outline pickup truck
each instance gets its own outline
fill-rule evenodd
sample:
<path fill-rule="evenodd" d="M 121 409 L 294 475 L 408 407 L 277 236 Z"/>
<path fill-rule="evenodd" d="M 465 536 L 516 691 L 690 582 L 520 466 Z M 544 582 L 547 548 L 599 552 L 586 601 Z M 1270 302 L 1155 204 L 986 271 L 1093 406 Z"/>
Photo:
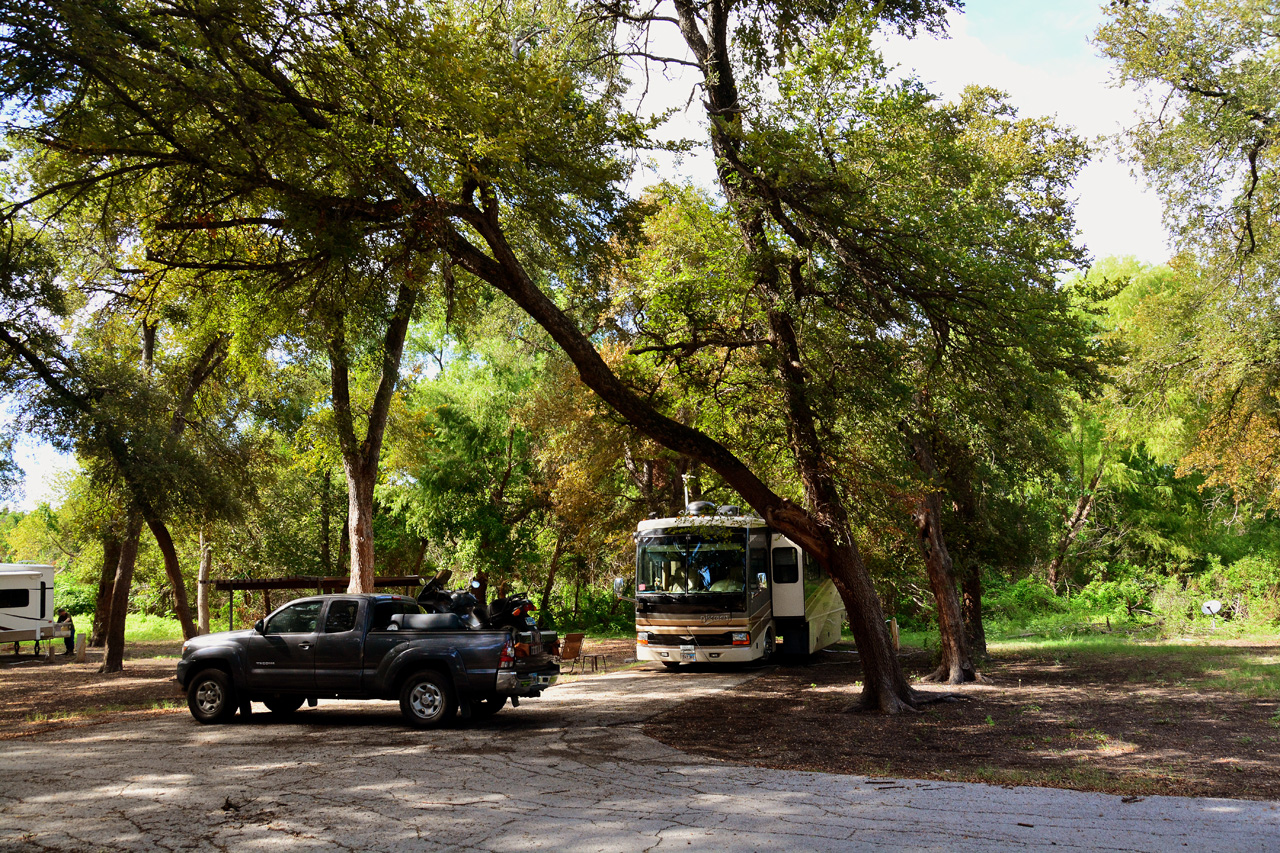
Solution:
<path fill-rule="evenodd" d="M 555 635 L 535 629 L 476 629 L 455 613 L 425 613 L 415 600 L 401 595 L 316 595 L 289 602 L 258 622 L 253 629 L 209 634 L 185 641 L 176 678 L 186 692 L 191 713 L 201 723 L 227 722 L 239 708 L 247 716 L 252 701 L 262 702 L 274 714 L 287 715 L 322 698 L 399 700 L 403 716 L 415 727 L 430 728 L 445 724 L 458 713 L 469 719 L 489 717 L 503 707 L 509 697 L 516 706 L 520 697 L 535 697 L 556 682 L 560 670 L 549 653 Z"/>

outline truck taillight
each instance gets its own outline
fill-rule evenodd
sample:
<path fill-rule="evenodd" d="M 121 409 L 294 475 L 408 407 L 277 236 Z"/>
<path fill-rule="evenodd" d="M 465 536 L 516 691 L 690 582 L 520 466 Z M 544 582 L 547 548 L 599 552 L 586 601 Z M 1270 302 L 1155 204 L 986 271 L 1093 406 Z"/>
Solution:
<path fill-rule="evenodd" d="M 511 638 L 508 637 L 501 652 L 499 660 L 499 669 L 509 669 L 514 667 L 515 659 L 515 646 Z"/>

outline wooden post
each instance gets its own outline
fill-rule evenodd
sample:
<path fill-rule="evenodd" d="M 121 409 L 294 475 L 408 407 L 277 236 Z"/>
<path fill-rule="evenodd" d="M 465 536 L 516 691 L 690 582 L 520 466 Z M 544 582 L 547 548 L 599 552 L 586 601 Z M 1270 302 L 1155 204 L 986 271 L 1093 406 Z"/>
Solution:
<path fill-rule="evenodd" d="M 890 618 L 890 631 L 892 647 L 895 653 L 899 651 L 899 628 L 896 617 Z"/>
<path fill-rule="evenodd" d="M 74 645 L 76 662 L 81 663 L 86 662 L 87 654 L 87 640 L 86 635 L 82 632 L 78 632 L 75 639 Z"/>

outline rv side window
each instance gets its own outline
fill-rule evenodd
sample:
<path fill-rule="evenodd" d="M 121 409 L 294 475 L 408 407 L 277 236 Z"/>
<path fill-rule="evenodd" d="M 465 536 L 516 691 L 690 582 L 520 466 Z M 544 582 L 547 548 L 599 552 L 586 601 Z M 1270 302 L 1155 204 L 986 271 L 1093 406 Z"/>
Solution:
<path fill-rule="evenodd" d="M 799 580 L 799 574 L 798 555 L 796 549 L 788 547 L 773 548 L 773 580 L 774 584 L 794 583 Z"/>
<path fill-rule="evenodd" d="M 762 534 L 752 534 L 749 540 L 748 563 L 748 584 L 750 591 L 753 595 L 768 589 L 768 560 L 767 537 Z M 762 587 L 758 581 L 762 577 L 766 580 Z"/>
<path fill-rule="evenodd" d="M 30 590 L 26 589 L 5 589 L 0 591 L 0 608 L 25 608 L 30 606 Z"/>
<path fill-rule="evenodd" d="M 813 584 L 818 584 L 826 578 L 826 574 L 823 570 L 821 564 L 815 559 L 808 555 L 804 561 L 804 574 L 806 583 Z"/>

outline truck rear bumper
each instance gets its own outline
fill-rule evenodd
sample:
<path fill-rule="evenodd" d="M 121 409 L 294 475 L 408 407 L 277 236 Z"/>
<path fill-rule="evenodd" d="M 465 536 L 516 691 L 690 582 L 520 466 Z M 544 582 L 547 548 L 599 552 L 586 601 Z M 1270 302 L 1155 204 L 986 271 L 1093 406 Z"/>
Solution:
<path fill-rule="evenodd" d="M 496 694 L 510 696 L 536 696 L 542 691 L 555 684 L 558 678 L 558 669 L 529 672 L 498 671 L 496 681 Z"/>

